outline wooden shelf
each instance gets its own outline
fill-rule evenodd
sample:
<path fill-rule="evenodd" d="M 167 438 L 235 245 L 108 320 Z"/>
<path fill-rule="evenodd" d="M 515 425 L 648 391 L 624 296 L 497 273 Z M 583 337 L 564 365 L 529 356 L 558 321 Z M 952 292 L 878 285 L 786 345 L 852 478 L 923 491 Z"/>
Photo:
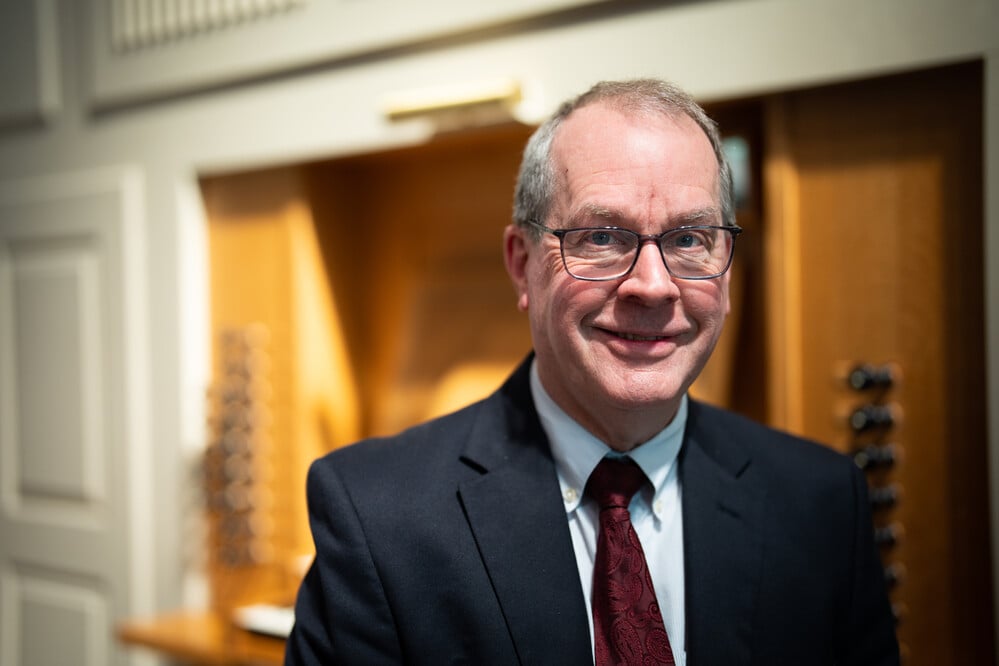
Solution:
<path fill-rule="evenodd" d="M 130 620 L 118 626 L 117 637 L 124 644 L 150 649 L 184 662 L 206 666 L 280 666 L 283 662 L 285 643 L 284 639 L 261 635 L 241 629 L 217 614 L 209 612 L 182 612 L 155 617 L 147 620 Z"/>

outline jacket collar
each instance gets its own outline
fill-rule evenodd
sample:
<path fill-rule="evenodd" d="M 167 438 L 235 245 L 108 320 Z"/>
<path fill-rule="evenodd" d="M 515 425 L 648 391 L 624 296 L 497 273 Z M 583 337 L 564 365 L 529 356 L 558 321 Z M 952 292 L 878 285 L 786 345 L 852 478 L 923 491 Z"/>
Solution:
<path fill-rule="evenodd" d="M 459 485 L 459 497 L 506 621 L 521 663 L 587 663 L 592 661 L 586 608 L 551 453 L 531 398 L 528 376 L 530 357 L 484 405 L 473 428 L 462 460 L 481 474 Z"/>
<path fill-rule="evenodd" d="M 686 591 L 687 663 L 722 663 L 732 665 L 751 663 L 752 627 L 763 554 L 762 538 L 765 527 L 765 490 L 751 481 L 751 460 L 744 446 L 740 446 L 737 433 L 727 431 L 704 405 L 692 401 L 679 467 L 682 498 Z"/>

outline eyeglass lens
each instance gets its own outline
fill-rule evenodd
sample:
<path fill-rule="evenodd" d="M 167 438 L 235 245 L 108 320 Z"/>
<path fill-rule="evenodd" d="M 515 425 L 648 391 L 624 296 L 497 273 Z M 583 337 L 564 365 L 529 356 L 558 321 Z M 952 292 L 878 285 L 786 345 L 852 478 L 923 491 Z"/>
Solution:
<path fill-rule="evenodd" d="M 583 228 L 563 231 L 561 246 L 565 267 L 572 276 L 584 279 L 609 279 L 622 276 L 629 272 L 637 260 L 642 238 L 632 230 L 616 228 Z M 663 234 L 658 240 L 662 256 L 671 274 L 679 278 L 703 278 L 716 276 L 725 272 L 730 262 L 734 246 L 733 235 L 724 227 L 703 226 L 674 229 Z"/>

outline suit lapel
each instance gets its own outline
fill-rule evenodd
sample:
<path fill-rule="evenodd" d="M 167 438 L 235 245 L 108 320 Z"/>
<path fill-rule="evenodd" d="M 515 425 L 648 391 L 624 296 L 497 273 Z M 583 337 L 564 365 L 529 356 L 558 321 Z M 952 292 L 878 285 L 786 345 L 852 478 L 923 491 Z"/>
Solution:
<path fill-rule="evenodd" d="M 592 655 L 585 604 L 553 461 L 531 399 L 526 362 L 486 404 L 472 432 L 462 461 L 480 474 L 461 483 L 458 495 L 508 626 L 520 663 L 592 663 Z M 732 435 L 705 416 L 705 408 L 692 400 L 679 468 L 683 509 L 687 636 L 685 646 L 689 664 L 751 664 L 752 627 L 763 554 L 762 547 L 766 492 L 751 481 L 750 458 Z"/>
<path fill-rule="evenodd" d="M 762 537 L 765 508 L 765 489 L 754 486 L 746 474 L 750 461 L 745 451 L 703 419 L 703 407 L 692 402 L 680 462 L 685 553 L 687 655 L 689 664 L 724 664 L 733 666 L 751 663 L 752 628 L 762 559 Z"/>
<path fill-rule="evenodd" d="M 501 607 L 521 663 L 591 663 L 592 657 L 585 604 L 553 461 L 530 397 L 526 363 L 491 400 L 472 432 L 464 462 L 482 472 L 480 476 L 464 481 L 459 488 L 459 497 Z"/>

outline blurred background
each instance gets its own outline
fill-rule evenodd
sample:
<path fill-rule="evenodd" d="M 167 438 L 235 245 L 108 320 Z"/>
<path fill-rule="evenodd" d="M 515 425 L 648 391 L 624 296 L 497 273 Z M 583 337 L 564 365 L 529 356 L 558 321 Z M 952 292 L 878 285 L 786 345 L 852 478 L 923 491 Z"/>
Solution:
<path fill-rule="evenodd" d="M 530 349 L 528 330 L 503 269 L 501 248 L 520 152 L 533 127 L 562 101 L 604 78 L 669 78 L 694 94 L 720 123 L 736 176 L 741 235 L 733 277 L 733 316 L 694 395 L 842 450 L 866 470 L 881 552 L 907 665 L 995 664 L 995 542 L 999 521 L 999 361 L 988 343 L 999 338 L 999 7 L 995 0 L 489 0 L 4 0 L 0 16 L 0 663 L 15 665 L 279 664 L 295 589 L 313 553 L 303 497 L 309 461 L 364 436 L 386 434 L 476 400 L 493 390 Z"/>

